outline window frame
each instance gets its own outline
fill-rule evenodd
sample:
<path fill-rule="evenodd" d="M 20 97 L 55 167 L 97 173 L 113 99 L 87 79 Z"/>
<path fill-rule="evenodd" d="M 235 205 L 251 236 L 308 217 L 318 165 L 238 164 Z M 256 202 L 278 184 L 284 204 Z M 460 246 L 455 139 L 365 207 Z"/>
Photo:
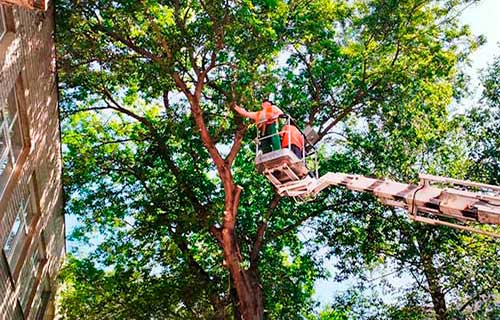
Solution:
<path fill-rule="evenodd" d="M 29 268 L 22 271 L 23 274 L 29 278 L 24 284 L 21 288 L 19 295 L 19 301 L 22 309 L 25 314 L 30 313 L 36 294 L 39 284 L 37 285 L 38 280 L 43 268 L 46 257 L 45 249 L 41 237 L 36 241 L 31 254 L 27 257 L 27 261 L 24 263 L 23 268 Z"/>
<path fill-rule="evenodd" d="M 43 320 L 45 312 L 47 311 L 47 307 L 50 300 L 52 296 L 52 293 L 49 280 L 48 275 L 45 275 L 41 281 L 37 290 L 36 296 L 35 296 L 37 300 L 33 303 L 32 310 L 30 313 L 34 312 L 34 320 Z"/>
<path fill-rule="evenodd" d="M 0 5 L 0 27 L 1 25 L 0 34 L 0 41 L 2 40 L 8 31 L 7 28 L 6 17 L 3 5 Z"/>
<path fill-rule="evenodd" d="M 27 201 L 23 201 L 22 205 L 17 209 L 16 217 L 9 232 L 7 239 L 2 248 L 4 252 L 7 259 L 7 263 L 13 274 L 14 271 L 18 263 L 23 250 L 23 246 L 21 245 L 27 237 L 29 227 L 26 223 L 26 218 L 27 214 L 24 214 L 23 211 L 28 209 L 26 205 Z M 6 246 L 18 219 L 19 219 L 19 226 L 17 227 L 17 231 L 12 242 L 11 248 L 7 252 Z"/>
<path fill-rule="evenodd" d="M 5 137 L 6 147 L 0 156 L 0 165 L 5 158 L 7 162 L 6 168 L 0 172 L 0 209 L 2 206 L 2 202 L 6 201 L 5 196 L 14 186 L 14 181 L 19 180 L 20 168 L 26 160 L 28 154 L 31 147 L 30 135 L 26 113 L 26 102 L 23 95 L 24 89 L 22 76 L 20 73 L 6 99 L 0 102 L 0 112 L 6 110 L 8 115 L 11 108 L 9 102 L 12 101 L 15 105 L 15 114 L 11 120 L 5 119 L 0 120 L 0 132 Z M 17 150 L 17 143 L 21 142 L 20 148 Z M 6 170 L 11 170 L 4 176 L 2 176 Z"/>
<path fill-rule="evenodd" d="M 0 124 L 0 130 L 2 130 L 4 134 L 7 138 L 7 146 L 5 150 L 1 156 L 0 154 L 0 164 L 4 157 L 8 157 L 10 152 L 10 157 L 14 168 L 17 162 L 20 157 L 20 153 L 16 158 L 13 151 L 11 134 L 17 121 L 19 126 L 21 127 L 20 119 L 19 112 L 20 114 L 18 97 L 15 86 L 9 94 L 6 102 L 4 101 L 1 106 L 2 110 L 1 111 L 9 108 L 9 100 L 11 93 L 13 96 L 12 102 L 13 101 L 15 105 L 15 116 L 11 119 L 4 118 Z M 20 139 L 22 143 L 21 150 L 25 148 L 24 136 L 22 128 L 20 128 L 19 132 L 21 136 Z M 11 116 L 9 113 L 9 117 Z"/>
<path fill-rule="evenodd" d="M 25 180 L 20 181 L 19 188 L 15 189 L 11 196 L 11 201 L 20 204 L 12 209 L 12 212 L 15 212 L 15 219 L 9 231 L 9 235 L 3 244 L 1 248 L 12 283 L 15 286 L 21 275 L 23 266 L 27 263 L 34 239 L 36 239 L 35 228 L 41 216 L 39 204 L 39 197 L 36 186 L 36 178 L 34 172 Z M 6 250 L 6 246 L 18 219 L 19 219 L 19 227 L 11 246 L 10 250 Z M 45 240 L 40 237 L 42 257 L 46 257 Z"/>

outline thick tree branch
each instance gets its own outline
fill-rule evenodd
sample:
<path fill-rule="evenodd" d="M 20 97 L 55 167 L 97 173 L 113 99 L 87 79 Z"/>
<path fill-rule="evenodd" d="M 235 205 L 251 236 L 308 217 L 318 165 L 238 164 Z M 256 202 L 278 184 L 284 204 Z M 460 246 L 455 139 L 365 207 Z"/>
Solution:
<path fill-rule="evenodd" d="M 282 197 L 276 192 L 273 198 L 270 203 L 262 222 L 261 223 L 258 228 L 257 231 L 253 247 L 250 253 L 250 259 L 251 267 L 256 267 L 258 260 L 260 251 L 264 242 L 265 233 L 268 225 L 268 222 L 274 210 L 278 205 Z"/>
<path fill-rule="evenodd" d="M 109 100 L 108 105 L 110 108 L 130 116 L 145 125 L 150 131 L 156 139 L 160 156 L 165 162 L 169 171 L 173 174 L 177 181 L 177 184 L 181 190 L 187 197 L 190 201 L 198 215 L 198 217 L 202 223 L 206 226 L 207 224 L 208 213 L 205 206 L 201 204 L 196 196 L 182 177 L 181 171 L 170 157 L 171 152 L 161 137 L 159 137 L 155 128 L 146 118 L 142 117 L 123 107 L 115 100 L 110 91 L 104 88 L 103 95 Z M 214 226 L 209 226 L 209 231 L 216 239 L 220 244 L 222 239 L 220 230 Z"/>
<path fill-rule="evenodd" d="M 225 160 L 225 161 L 230 168 L 239 151 L 240 150 L 242 141 L 248 128 L 248 126 L 241 124 L 237 130 L 235 134 L 235 136 L 233 144 Z"/>
<path fill-rule="evenodd" d="M 227 169 L 226 164 L 215 145 L 213 139 L 210 135 L 206 126 L 199 103 L 199 97 L 195 96 L 190 96 L 189 98 L 193 117 L 200 132 L 201 138 L 204 144 L 212 158 L 216 166 L 220 176 L 223 181 L 230 178 L 230 174 Z M 200 92 L 202 91 L 197 89 L 196 92 Z M 197 87 L 202 85 L 198 83 Z"/>
<path fill-rule="evenodd" d="M 197 126 L 199 128 L 202 140 L 205 146 L 213 159 L 215 163 L 221 178 L 224 172 L 224 166 L 225 164 L 210 135 L 204 121 L 202 111 L 200 107 L 200 99 L 206 75 L 206 71 L 200 72 L 197 73 L 198 81 L 196 85 L 194 93 L 191 93 L 185 82 L 181 77 L 179 73 L 174 70 L 171 70 L 171 74 L 177 87 L 184 93 L 191 105 L 191 110 Z M 157 39 L 170 60 L 173 61 L 173 56 L 169 44 L 161 34 L 159 27 L 154 20 L 151 16 L 151 25 L 158 36 Z"/>

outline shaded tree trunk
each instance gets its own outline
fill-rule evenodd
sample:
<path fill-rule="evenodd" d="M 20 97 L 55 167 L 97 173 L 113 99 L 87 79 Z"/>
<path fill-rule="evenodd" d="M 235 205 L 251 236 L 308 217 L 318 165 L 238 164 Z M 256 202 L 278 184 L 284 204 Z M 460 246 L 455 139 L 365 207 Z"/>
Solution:
<path fill-rule="evenodd" d="M 238 310 L 235 313 L 236 317 L 245 320 L 258 320 L 263 319 L 263 299 L 259 276 L 256 268 L 245 269 L 243 266 L 243 259 L 241 255 L 236 233 L 235 231 L 236 215 L 238 209 L 239 199 L 241 188 L 237 186 L 232 185 L 232 192 L 228 192 L 226 198 L 226 209 L 224 213 L 224 224 L 221 233 L 221 243 L 224 254 L 225 263 L 230 273 L 236 295 L 232 297 L 234 302 L 238 304 L 234 307 Z"/>
<path fill-rule="evenodd" d="M 433 308 L 436 314 L 438 320 L 447 320 L 447 308 L 446 304 L 445 295 L 442 288 L 439 280 L 439 276 L 434 266 L 432 259 L 432 254 L 422 253 L 421 252 L 420 256 L 424 272 L 428 285 L 433 304 Z"/>

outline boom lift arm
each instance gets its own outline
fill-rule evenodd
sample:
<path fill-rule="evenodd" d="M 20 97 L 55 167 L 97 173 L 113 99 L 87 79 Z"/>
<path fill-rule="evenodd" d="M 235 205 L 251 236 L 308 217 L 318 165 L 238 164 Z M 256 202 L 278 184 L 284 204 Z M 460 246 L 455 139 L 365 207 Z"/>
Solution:
<path fill-rule="evenodd" d="M 383 203 L 389 206 L 401 208 L 407 210 L 411 219 L 422 222 L 432 224 L 444 225 L 496 237 L 500 237 L 500 235 L 466 226 L 441 220 L 438 218 L 445 217 L 463 221 L 473 221 L 485 224 L 500 224 L 500 198 L 498 194 L 500 187 L 472 182 L 429 175 L 420 175 L 420 183 L 416 185 L 401 183 L 389 180 L 384 180 L 369 178 L 363 176 L 338 173 L 327 173 L 319 179 L 312 192 L 316 194 L 322 190 L 332 185 L 345 187 L 350 190 L 371 193 Z M 460 188 L 442 188 L 432 185 L 432 183 L 449 184 Z M 461 190 L 466 188 L 474 188 L 481 191 Z"/>
<path fill-rule="evenodd" d="M 371 193 L 386 205 L 407 210 L 409 217 L 413 220 L 430 224 L 447 226 L 495 237 L 500 237 L 498 233 L 484 231 L 464 224 L 463 222 L 473 221 L 483 224 L 489 224 L 500 225 L 500 187 L 486 184 L 429 175 L 419 175 L 420 183 L 416 185 L 397 182 L 391 180 L 370 178 L 359 175 L 339 173 L 327 173 L 319 178 L 316 164 L 315 173 L 310 171 L 306 164 L 308 158 L 316 163 L 315 152 L 314 148 L 300 160 L 289 148 L 278 150 L 263 154 L 259 152 L 257 143 L 256 167 L 259 171 L 264 174 L 275 187 L 280 195 L 293 197 L 301 201 L 312 199 L 323 190 L 331 186 L 343 187 L 354 191 Z"/>

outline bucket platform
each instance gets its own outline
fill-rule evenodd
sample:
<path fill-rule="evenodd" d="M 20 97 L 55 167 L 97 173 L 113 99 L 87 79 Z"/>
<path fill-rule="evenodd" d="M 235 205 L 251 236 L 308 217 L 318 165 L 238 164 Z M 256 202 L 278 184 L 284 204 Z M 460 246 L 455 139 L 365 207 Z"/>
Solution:
<path fill-rule="evenodd" d="M 257 170 L 265 175 L 270 182 L 275 186 L 279 194 L 294 197 L 300 197 L 302 201 L 306 195 L 310 194 L 316 184 L 316 180 L 306 165 L 304 160 L 300 159 L 289 149 L 285 148 L 286 149 L 277 150 L 267 153 L 258 155 L 255 160 Z"/>

